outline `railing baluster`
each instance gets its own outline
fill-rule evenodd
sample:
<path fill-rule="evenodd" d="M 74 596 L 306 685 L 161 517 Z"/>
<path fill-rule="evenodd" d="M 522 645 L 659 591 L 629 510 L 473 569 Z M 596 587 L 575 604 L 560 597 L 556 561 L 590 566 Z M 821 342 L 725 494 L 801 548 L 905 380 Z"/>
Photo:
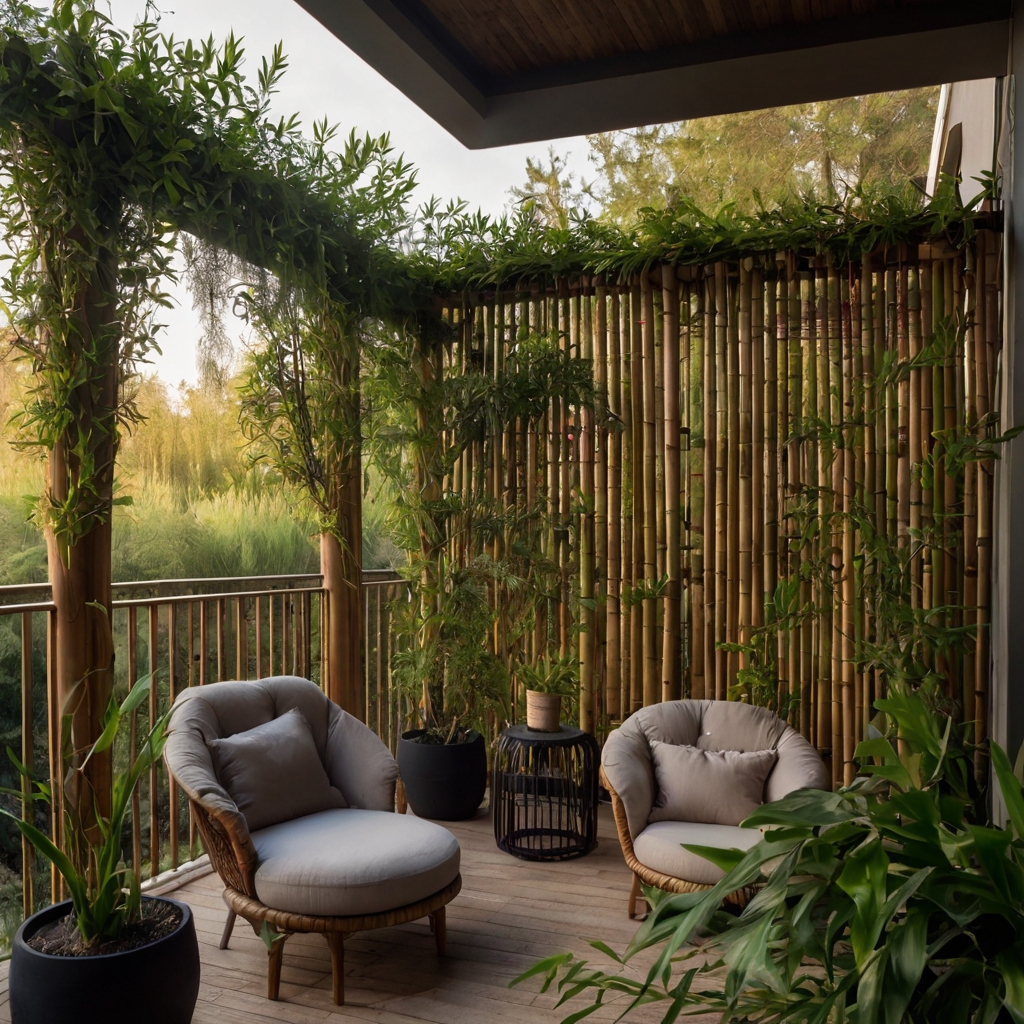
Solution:
<path fill-rule="evenodd" d="M 48 749 L 51 792 L 51 838 L 59 846 L 63 846 L 62 840 L 63 824 L 62 819 L 63 801 L 62 768 L 60 726 L 61 717 L 59 713 L 56 680 L 56 610 L 50 610 L 47 614 L 47 632 L 46 636 L 47 662 Z M 55 864 L 51 863 L 50 876 L 50 903 L 59 902 L 63 897 L 64 881 Z"/>
<path fill-rule="evenodd" d="M 21 618 L 21 643 L 22 647 L 21 670 L 21 729 L 22 733 L 21 750 L 22 763 L 30 774 L 21 778 L 22 804 L 22 819 L 34 823 L 35 816 L 32 796 L 32 778 L 34 756 L 33 745 L 34 733 L 33 712 L 32 642 L 33 631 L 32 612 L 23 612 Z M 22 860 L 23 910 L 26 918 L 34 912 L 34 887 L 33 878 L 34 850 L 27 837 L 22 836 Z"/>
<path fill-rule="evenodd" d="M 187 653 L 188 675 L 187 686 L 191 688 L 194 684 L 195 673 L 194 670 L 196 661 L 195 656 L 194 603 L 190 601 L 187 606 Z"/>
<path fill-rule="evenodd" d="M 200 621 L 199 626 L 199 686 L 205 685 L 207 681 L 208 659 L 208 610 L 206 601 L 199 601 L 199 608 Z"/>
<path fill-rule="evenodd" d="M 383 589 L 378 586 L 374 588 L 376 593 L 376 636 L 375 640 L 376 666 L 376 687 L 376 729 L 378 736 L 382 736 L 382 679 L 383 675 L 382 656 L 382 599 Z"/>
<path fill-rule="evenodd" d="M 132 869 L 136 879 L 141 879 L 141 820 L 139 791 L 137 786 L 132 793 L 131 807 L 132 819 Z M 137 608 L 133 606 L 128 609 L 128 685 L 130 693 L 137 680 Z M 130 718 L 129 756 L 130 762 L 134 762 L 137 751 L 137 709 L 132 711 Z"/>
<path fill-rule="evenodd" d="M 226 642 L 226 602 L 225 598 L 219 598 L 215 605 L 217 618 L 217 680 L 222 681 L 226 679 L 226 663 L 227 659 Z"/>
<path fill-rule="evenodd" d="M 243 624 L 245 597 L 238 597 L 235 601 L 235 680 L 246 680 L 248 676 L 248 669 L 247 646 L 243 646 L 246 640 Z"/>
<path fill-rule="evenodd" d="M 272 678 L 275 674 L 274 658 L 275 616 L 275 600 L 272 595 L 267 598 L 268 608 L 268 667 L 267 676 Z"/>
<path fill-rule="evenodd" d="M 172 706 L 176 698 L 177 646 L 177 604 L 168 604 L 168 704 Z M 168 784 L 170 867 L 174 871 L 178 866 L 178 853 L 179 801 L 178 786 L 168 774 Z"/>
<path fill-rule="evenodd" d="M 291 623 L 291 607 L 288 595 L 284 593 L 281 598 L 281 675 L 290 674 L 289 669 L 290 654 L 289 635 Z"/>
<path fill-rule="evenodd" d="M 148 628 L 150 688 L 149 695 L 149 716 L 148 729 L 152 729 L 159 715 L 159 697 L 157 681 L 158 625 L 158 606 L 152 603 L 148 608 Z M 158 768 L 155 760 L 150 767 L 149 778 L 150 846 L 150 877 L 156 877 L 160 869 L 159 800 Z"/>
<path fill-rule="evenodd" d="M 330 643 L 328 623 L 330 611 L 330 596 L 326 590 L 322 590 L 320 594 L 321 621 L 320 630 L 321 662 L 321 688 L 327 693 L 329 686 L 328 671 L 330 652 Z"/>
<path fill-rule="evenodd" d="M 257 679 L 264 678 L 263 671 L 263 664 L 262 643 L 263 639 L 262 618 L 262 605 L 263 601 L 261 597 L 257 596 L 254 600 L 255 634 L 255 670 Z"/>

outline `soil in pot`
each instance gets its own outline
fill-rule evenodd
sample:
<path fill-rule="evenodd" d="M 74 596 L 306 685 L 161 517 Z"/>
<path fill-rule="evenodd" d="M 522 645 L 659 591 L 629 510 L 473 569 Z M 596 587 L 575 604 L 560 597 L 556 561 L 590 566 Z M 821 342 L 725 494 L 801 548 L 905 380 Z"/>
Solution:
<path fill-rule="evenodd" d="M 149 941 L 113 952 L 110 947 L 81 955 L 69 954 L 69 932 L 64 922 L 71 909 L 70 901 L 43 909 L 25 921 L 14 938 L 9 981 L 12 1024 L 54 1024 L 68 1020 L 80 1024 L 109 1024 L 124 1021 L 144 1021 L 148 1024 L 190 1024 L 199 991 L 200 963 L 193 916 L 188 905 L 163 898 L 145 897 L 143 928 L 151 928 Z M 33 948 L 41 944 L 65 950 L 54 954 Z M 163 904 L 166 910 L 150 905 Z"/>
<path fill-rule="evenodd" d="M 147 945 L 173 933 L 180 926 L 184 915 L 176 904 L 154 900 L 145 900 L 142 905 L 141 919 L 128 927 L 117 939 L 96 943 L 90 947 L 83 946 L 73 913 L 69 911 L 65 916 L 41 928 L 25 941 L 32 950 L 52 956 L 93 956 L 127 952 Z"/>
<path fill-rule="evenodd" d="M 482 802 L 486 788 L 487 762 L 483 736 L 475 731 L 469 733 L 466 742 L 449 744 L 432 742 L 425 730 L 413 730 L 403 734 L 398 745 L 398 763 L 408 802 L 416 816 L 438 820 L 463 820 L 473 816 Z"/>

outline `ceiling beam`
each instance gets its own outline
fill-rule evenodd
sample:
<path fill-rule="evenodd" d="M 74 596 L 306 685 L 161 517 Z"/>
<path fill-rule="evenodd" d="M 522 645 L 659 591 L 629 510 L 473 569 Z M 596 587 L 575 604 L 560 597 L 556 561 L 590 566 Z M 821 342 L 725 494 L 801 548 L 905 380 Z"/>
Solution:
<path fill-rule="evenodd" d="M 455 43 L 405 0 L 299 0 L 300 5 L 470 149 L 484 148 L 839 97 L 1005 75 L 1011 27 L 1001 0 L 914 7 L 884 15 L 799 26 L 780 32 L 750 33 L 657 52 L 576 64 L 504 78 L 489 76 Z"/>

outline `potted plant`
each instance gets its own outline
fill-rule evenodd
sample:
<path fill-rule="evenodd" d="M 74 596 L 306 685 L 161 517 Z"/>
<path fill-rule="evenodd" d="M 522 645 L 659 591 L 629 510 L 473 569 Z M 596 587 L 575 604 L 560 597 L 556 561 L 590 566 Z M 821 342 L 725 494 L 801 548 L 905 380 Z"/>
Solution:
<path fill-rule="evenodd" d="M 163 897 L 142 897 L 136 876 L 122 859 L 121 842 L 135 787 L 159 758 L 165 741 L 166 714 L 153 723 L 139 750 L 123 771 L 114 772 L 110 814 L 87 824 L 73 820 L 71 795 L 91 758 L 111 748 L 122 724 L 145 701 L 152 683 L 148 677 L 138 681 L 121 705 L 112 699 L 104 716 L 102 733 L 81 758 L 63 751 L 66 853 L 32 823 L 3 810 L 42 856 L 58 868 L 71 898 L 35 913 L 22 924 L 13 941 L 9 985 L 12 1019 L 19 1024 L 51 1024 L 58 1021 L 103 1022 L 145 1019 L 148 1024 L 189 1024 L 199 991 L 200 966 L 195 927 L 189 906 Z M 34 781 L 32 800 L 45 803 L 51 800 L 50 787 Z M 9 752 L 20 772 L 27 776 L 29 771 Z M 63 735 L 70 735 L 70 716 L 65 716 Z"/>
<path fill-rule="evenodd" d="M 593 406 L 594 388 L 590 364 L 565 352 L 558 336 L 523 335 L 497 374 L 485 369 L 482 351 L 473 354 L 459 373 L 443 373 L 445 345 L 452 339 L 451 326 L 428 317 L 405 330 L 377 338 L 364 350 L 365 450 L 393 489 L 392 524 L 410 558 L 407 571 L 413 598 L 392 620 L 398 648 L 393 660 L 393 683 L 403 693 L 416 728 L 407 729 L 398 743 L 397 757 L 408 801 L 417 815 L 449 821 L 472 816 L 486 791 L 487 757 L 483 729 L 488 717 L 509 720 L 507 654 L 500 639 L 500 616 L 527 585 L 515 563 L 522 539 L 510 513 L 489 492 L 484 474 L 460 470 L 472 455 L 479 470 L 486 462 L 478 455 L 487 438 L 513 426 L 539 423 L 556 395 L 568 406 Z"/>
<path fill-rule="evenodd" d="M 487 754 L 482 728 L 488 711 L 501 711 L 507 702 L 508 680 L 502 663 L 488 648 L 488 634 L 493 618 L 487 595 L 488 562 L 476 559 L 466 568 L 452 568 L 445 557 L 433 566 L 429 587 L 421 579 L 418 603 L 409 604 L 407 615 L 396 624 L 396 632 L 412 639 L 408 647 L 394 656 L 394 679 L 397 686 L 418 707 L 423 726 L 403 732 L 398 745 L 397 757 L 408 802 L 418 816 L 443 820 L 461 820 L 474 815 L 483 800 L 487 779 Z"/>
<path fill-rule="evenodd" d="M 554 656 L 545 654 L 533 664 L 521 663 L 515 670 L 516 679 L 525 687 L 526 718 L 528 729 L 544 732 L 556 732 L 560 731 L 561 711 L 563 698 L 571 699 L 578 694 L 578 664 L 574 655 Z"/>

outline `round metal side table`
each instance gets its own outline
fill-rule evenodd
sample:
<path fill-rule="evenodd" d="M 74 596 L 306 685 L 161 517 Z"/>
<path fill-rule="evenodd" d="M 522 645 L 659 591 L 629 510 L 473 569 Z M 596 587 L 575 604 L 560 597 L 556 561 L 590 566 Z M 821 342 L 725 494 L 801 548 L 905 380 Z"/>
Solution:
<path fill-rule="evenodd" d="M 561 860 L 585 855 L 597 845 L 598 783 L 599 748 L 594 737 L 577 728 L 562 726 L 557 734 L 535 731 L 517 724 L 504 731 L 499 739 L 492 769 L 492 802 L 495 839 L 499 848 L 521 858 L 535 860 Z"/>

